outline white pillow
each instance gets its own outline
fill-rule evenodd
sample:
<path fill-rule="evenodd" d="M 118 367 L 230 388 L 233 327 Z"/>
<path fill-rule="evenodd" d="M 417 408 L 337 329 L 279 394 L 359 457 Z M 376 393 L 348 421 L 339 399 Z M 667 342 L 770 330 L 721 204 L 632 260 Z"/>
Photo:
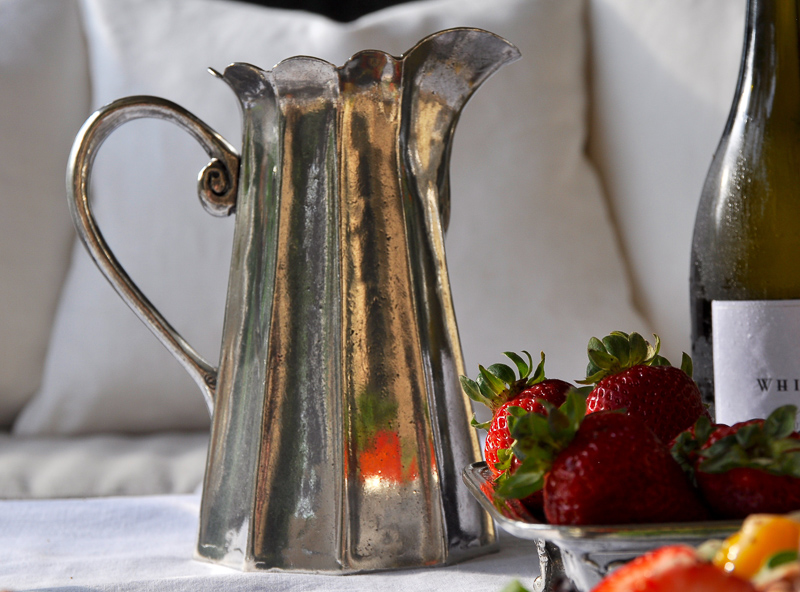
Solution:
<path fill-rule="evenodd" d="M 689 280 L 691 243 L 695 214 L 705 177 L 732 103 L 743 41 L 745 1 L 721 0 L 590 0 L 591 45 L 591 123 L 589 153 L 603 180 L 621 236 L 622 247 L 630 263 L 633 288 L 637 303 L 662 339 L 666 357 L 679 360 L 681 350 L 690 353 Z"/>
<path fill-rule="evenodd" d="M 206 74 L 207 66 L 220 70 L 231 61 L 244 61 L 268 68 L 284 58 L 305 53 L 339 64 L 360 49 L 380 49 L 398 56 L 430 33 L 456 26 L 481 27 L 517 43 L 524 57 L 489 79 L 468 104 L 457 128 L 451 164 L 452 215 L 446 247 L 461 338 L 470 375 L 479 363 L 499 362 L 503 350 L 547 350 L 549 374 L 572 379 L 583 375 L 587 338 L 614 329 L 647 331 L 630 305 L 628 286 L 597 181 L 584 157 L 585 119 L 583 0 L 436 0 L 398 5 L 344 25 L 315 15 L 212 0 L 84 0 L 96 106 L 130 94 L 154 94 L 180 103 L 239 146 L 240 118 L 236 100 L 226 85 Z M 96 213 L 105 236 L 131 275 L 184 336 L 212 361 L 218 358 L 232 222 L 210 218 L 195 201 L 194 178 L 207 159 L 189 136 L 164 122 L 133 122 L 118 130 L 101 149 L 94 178 Z M 194 384 L 109 288 L 82 249 L 78 246 L 58 314 L 43 387 L 15 424 L 16 433 L 63 433 L 198 428 L 208 423 L 202 399 Z"/>
<path fill-rule="evenodd" d="M 77 4 L 71 1 L 0 0 L 0 204 L 2 208 L 0 219 L 0 383 L 0 426 L 10 426 L 15 416 L 39 387 L 52 323 L 61 286 L 69 265 L 69 248 L 74 234 L 65 209 L 64 171 L 72 139 L 89 112 L 88 59 L 83 41 Z"/>
<path fill-rule="evenodd" d="M 202 482 L 208 445 L 208 433 L 162 433 L 135 435 L 107 434 L 83 436 L 72 438 L 62 436 L 26 438 L 0 433 L 0 447 L 3 451 L 0 466 L 0 499 L 152 495 L 171 493 L 193 493 Z"/>

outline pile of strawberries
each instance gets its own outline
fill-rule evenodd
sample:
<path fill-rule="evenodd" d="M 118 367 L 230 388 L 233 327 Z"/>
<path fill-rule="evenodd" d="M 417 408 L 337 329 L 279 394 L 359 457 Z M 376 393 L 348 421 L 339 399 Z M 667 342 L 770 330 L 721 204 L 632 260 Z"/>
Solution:
<path fill-rule="evenodd" d="M 685 353 L 679 369 L 659 355 L 660 342 L 656 336 L 653 346 L 637 333 L 614 332 L 602 339 L 589 340 L 587 376 L 581 389 L 561 380 L 545 379 L 544 355 L 535 370 L 530 354 L 505 353 L 517 370 L 503 363 L 480 367 L 476 380 L 461 376 L 462 387 L 468 396 L 492 409 L 492 420 L 482 424 L 473 421 L 473 426 L 488 430 L 484 453 L 494 477 L 495 493 L 501 497 L 519 499 L 533 513 L 553 524 L 568 525 L 686 522 L 715 518 L 741 518 L 756 512 L 782 513 L 800 509 L 800 435 L 794 431 L 796 407 L 780 407 L 765 420 L 757 419 L 731 426 L 713 424 L 692 376 L 691 360 Z"/>

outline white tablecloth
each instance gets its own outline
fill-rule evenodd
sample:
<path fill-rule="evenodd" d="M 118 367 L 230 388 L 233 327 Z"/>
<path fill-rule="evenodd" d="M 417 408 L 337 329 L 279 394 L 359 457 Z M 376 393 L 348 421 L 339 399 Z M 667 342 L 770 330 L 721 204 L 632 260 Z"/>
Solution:
<path fill-rule="evenodd" d="M 199 500 L 197 495 L 158 496 L 25 501 L 0 501 L 0 590 L 84 590 L 185 592 L 220 591 L 304 591 L 309 590 L 413 592 L 422 591 L 499 592 L 511 579 L 519 579 L 530 589 L 539 571 L 534 544 L 500 533 L 500 551 L 452 566 L 344 576 L 327 576 L 299 574 L 245 573 L 191 559 L 197 532 Z"/>

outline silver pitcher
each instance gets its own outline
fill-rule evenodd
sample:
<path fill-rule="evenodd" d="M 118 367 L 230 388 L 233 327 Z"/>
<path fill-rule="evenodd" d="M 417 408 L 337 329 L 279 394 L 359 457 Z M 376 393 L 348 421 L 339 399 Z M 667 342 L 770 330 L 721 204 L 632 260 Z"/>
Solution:
<path fill-rule="evenodd" d="M 239 97 L 243 116 L 242 157 L 221 137 L 182 107 L 152 96 L 120 99 L 93 114 L 76 137 L 67 178 L 72 216 L 89 253 L 124 300 L 182 364 L 203 391 L 213 420 L 202 499 L 197 557 L 246 570 L 290 570 L 339 573 L 452 563 L 489 550 L 494 542 L 493 524 L 460 481 L 461 470 L 479 457 L 478 444 L 469 423 L 469 407 L 457 380 L 464 371 L 442 241 L 449 217 L 448 165 L 451 141 L 460 110 L 477 87 L 502 65 L 520 57 L 517 48 L 495 35 L 477 29 L 452 29 L 427 37 L 400 59 L 378 51 L 361 51 L 340 68 L 312 57 L 289 58 L 268 71 L 236 62 L 219 75 Z M 94 221 L 88 198 L 88 181 L 97 149 L 114 128 L 142 116 L 172 120 L 195 137 L 213 159 L 198 177 L 201 202 L 213 215 L 237 214 L 219 368 L 205 361 L 152 306 L 115 259 Z"/>

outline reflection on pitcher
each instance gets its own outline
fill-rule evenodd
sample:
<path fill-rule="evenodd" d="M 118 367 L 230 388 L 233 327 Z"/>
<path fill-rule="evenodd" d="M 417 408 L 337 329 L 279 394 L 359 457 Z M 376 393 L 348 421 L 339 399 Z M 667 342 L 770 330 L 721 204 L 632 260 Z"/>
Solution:
<path fill-rule="evenodd" d="M 399 406 L 397 402 L 378 393 L 364 391 L 358 398 L 358 410 L 353 421 L 356 435 L 349 440 L 355 443 L 355 455 L 358 461 L 354 464 L 357 474 L 352 476 L 349 470 L 350 463 L 346 463 L 346 474 L 364 484 L 365 489 L 393 488 L 402 483 L 418 489 L 411 492 L 416 493 L 420 486 L 420 456 L 425 456 L 425 462 L 432 463 L 434 456 L 432 451 L 419 451 L 416 447 L 417 439 L 413 435 L 414 422 L 407 422 L 405 431 L 396 425 Z"/>

